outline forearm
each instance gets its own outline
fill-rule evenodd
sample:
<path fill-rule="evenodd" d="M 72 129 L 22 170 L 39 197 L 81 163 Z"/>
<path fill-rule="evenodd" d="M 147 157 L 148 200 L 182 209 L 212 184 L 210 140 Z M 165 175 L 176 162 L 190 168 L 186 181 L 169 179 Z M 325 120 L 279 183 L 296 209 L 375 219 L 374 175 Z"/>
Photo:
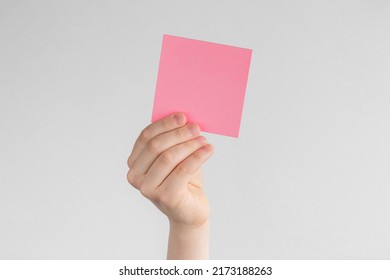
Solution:
<path fill-rule="evenodd" d="M 203 259 L 209 259 L 209 225 L 208 221 L 201 226 L 195 228 L 186 226 L 182 226 L 171 223 L 170 224 L 169 238 L 168 245 L 167 259 L 184 259 L 188 260 Z"/>

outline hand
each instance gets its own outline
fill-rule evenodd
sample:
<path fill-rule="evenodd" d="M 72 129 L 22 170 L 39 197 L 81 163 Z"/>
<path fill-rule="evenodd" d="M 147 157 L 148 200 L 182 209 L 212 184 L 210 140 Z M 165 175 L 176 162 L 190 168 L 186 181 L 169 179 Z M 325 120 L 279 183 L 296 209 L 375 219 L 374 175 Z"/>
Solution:
<path fill-rule="evenodd" d="M 203 191 L 201 168 L 202 164 L 212 155 L 214 149 L 212 145 L 208 144 L 205 138 L 200 135 L 199 125 L 192 123 L 187 124 L 185 115 L 181 113 L 176 113 L 151 124 L 144 129 L 136 141 L 128 161 L 129 171 L 127 175 L 128 181 L 146 197 L 154 203 L 168 218 L 172 229 L 185 231 L 202 228 L 208 223 L 209 211 L 208 201 Z"/>

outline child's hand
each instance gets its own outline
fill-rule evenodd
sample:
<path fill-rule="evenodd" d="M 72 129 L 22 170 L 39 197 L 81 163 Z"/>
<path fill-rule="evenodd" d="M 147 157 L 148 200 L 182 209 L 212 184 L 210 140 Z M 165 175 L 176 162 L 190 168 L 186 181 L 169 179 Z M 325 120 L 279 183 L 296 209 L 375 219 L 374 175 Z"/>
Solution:
<path fill-rule="evenodd" d="M 208 221 L 209 211 L 208 201 L 203 191 L 201 169 L 202 164 L 213 154 L 213 146 L 207 143 L 206 139 L 199 135 L 200 131 L 199 126 L 193 123 L 187 124 L 185 115 L 181 113 L 176 113 L 151 124 L 144 129 L 136 141 L 128 161 L 129 171 L 127 175 L 129 183 L 139 190 L 143 195 L 154 203 L 168 218 L 172 228 L 183 230 L 202 228 Z"/>

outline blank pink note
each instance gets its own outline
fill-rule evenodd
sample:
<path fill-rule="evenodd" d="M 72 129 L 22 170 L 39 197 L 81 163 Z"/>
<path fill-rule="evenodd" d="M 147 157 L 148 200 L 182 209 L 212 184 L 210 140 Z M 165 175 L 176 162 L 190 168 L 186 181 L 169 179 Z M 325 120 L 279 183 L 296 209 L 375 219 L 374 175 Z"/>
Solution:
<path fill-rule="evenodd" d="M 188 121 L 198 123 L 202 131 L 234 137 L 238 138 L 239 132 L 252 50 L 248 49 L 168 35 L 164 35 L 162 45 L 154 103 L 152 117 L 152 122 L 175 112 L 182 112 L 186 114 Z"/>

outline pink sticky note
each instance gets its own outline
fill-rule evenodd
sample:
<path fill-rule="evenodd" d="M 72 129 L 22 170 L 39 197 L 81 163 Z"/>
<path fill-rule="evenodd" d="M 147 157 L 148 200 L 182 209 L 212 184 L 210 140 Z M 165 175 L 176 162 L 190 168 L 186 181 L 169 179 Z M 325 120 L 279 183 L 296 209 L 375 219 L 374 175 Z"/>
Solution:
<path fill-rule="evenodd" d="M 238 137 L 246 88 L 252 50 L 248 49 L 190 39 L 168 35 L 164 35 L 162 45 L 154 103 L 152 121 L 157 120 L 175 112 L 182 112 L 186 114 L 188 121 L 198 123 L 202 131 L 235 137 Z"/>

